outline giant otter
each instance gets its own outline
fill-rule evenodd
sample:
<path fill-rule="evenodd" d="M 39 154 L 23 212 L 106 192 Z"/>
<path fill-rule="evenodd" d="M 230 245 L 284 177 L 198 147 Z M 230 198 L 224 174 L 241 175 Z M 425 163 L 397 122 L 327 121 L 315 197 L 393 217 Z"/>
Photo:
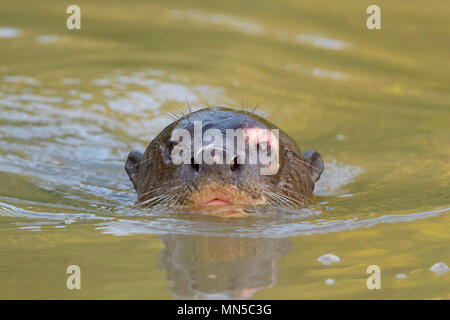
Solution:
<path fill-rule="evenodd" d="M 311 150 L 302 153 L 294 141 L 284 132 L 268 121 L 253 112 L 222 107 L 209 107 L 182 115 L 160 132 L 150 143 L 143 154 L 137 151 L 131 151 L 124 166 L 137 192 L 138 204 L 142 206 L 158 206 L 172 208 L 184 207 L 202 209 L 214 207 L 255 207 L 260 205 L 301 207 L 311 200 L 315 182 L 319 179 L 324 167 L 321 156 L 317 151 Z M 203 136 L 198 145 L 184 137 L 173 136 L 180 129 L 194 137 L 198 133 L 195 126 L 201 122 L 200 134 L 205 134 L 208 129 L 214 129 L 224 137 L 229 129 L 241 132 L 245 139 L 245 148 L 234 146 L 231 150 L 223 148 L 225 142 L 219 146 L 211 143 L 220 141 L 219 137 L 207 139 Z M 271 158 L 277 160 L 277 167 L 270 163 L 250 163 L 250 147 L 257 151 L 264 150 L 269 155 L 277 152 L 277 157 Z M 184 160 L 182 163 L 173 161 L 174 150 L 183 144 L 188 149 L 178 149 L 179 156 Z M 201 155 L 207 150 L 215 161 L 208 163 L 201 161 Z M 262 174 L 262 168 L 276 168 L 270 174 Z M 278 129 L 278 137 L 272 135 L 273 129 Z M 213 150 L 207 149 L 213 145 Z"/>

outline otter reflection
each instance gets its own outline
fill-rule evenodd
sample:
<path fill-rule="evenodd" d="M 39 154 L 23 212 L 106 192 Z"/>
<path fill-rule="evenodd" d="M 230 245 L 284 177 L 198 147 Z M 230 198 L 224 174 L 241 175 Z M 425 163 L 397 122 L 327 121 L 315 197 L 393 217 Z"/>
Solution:
<path fill-rule="evenodd" d="M 217 237 L 193 235 L 166 235 L 161 237 L 164 246 L 159 255 L 159 264 L 170 283 L 170 290 L 176 298 L 231 299 L 244 299 L 249 298 L 258 291 L 276 284 L 278 272 L 277 265 L 278 259 L 288 251 L 289 243 L 283 239 L 259 239 L 232 237 Z"/>

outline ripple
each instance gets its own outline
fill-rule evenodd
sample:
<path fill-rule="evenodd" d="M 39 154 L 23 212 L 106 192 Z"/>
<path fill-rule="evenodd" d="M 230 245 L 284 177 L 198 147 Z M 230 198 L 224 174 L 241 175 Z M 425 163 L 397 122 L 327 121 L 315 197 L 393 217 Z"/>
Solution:
<path fill-rule="evenodd" d="M 317 77 L 326 78 L 334 80 L 338 80 L 347 78 L 349 76 L 339 71 L 332 71 L 318 68 L 314 68 L 312 72 L 313 76 Z"/>
<path fill-rule="evenodd" d="M 57 36 L 53 35 L 43 35 L 36 37 L 36 41 L 40 43 L 45 44 L 53 43 L 57 42 L 58 38 Z"/>
<path fill-rule="evenodd" d="M 214 219 L 210 217 L 191 217 L 181 217 L 174 213 L 155 217 L 149 216 L 144 220 L 121 219 L 100 223 L 97 228 L 107 234 L 113 234 L 119 236 L 134 234 L 190 234 L 210 236 L 242 237 L 253 238 L 284 238 L 302 235 L 336 232 L 372 227 L 382 223 L 394 223 L 411 221 L 433 217 L 441 213 L 448 212 L 450 208 L 439 210 L 409 214 L 386 215 L 376 218 L 359 220 L 355 219 L 324 221 L 301 221 L 309 217 L 313 217 L 314 213 L 310 212 L 301 216 L 302 210 L 297 210 L 297 214 L 293 212 L 283 214 L 283 210 L 278 208 L 276 216 L 264 218 L 222 219 Z"/>
<path fill-rule="evenodd" d="M 157 70 L 146 70 L 141 72 L 127 73 L 116 71 L 103 77 L 88 81 L 105 86 L 104 90 L 96 90 L 92 92 L 69 88 L 56 89 L 41 87 L 38 80 L 22 75 L 8 75 L 3 77 L 6 88 L 0 95 L 0 110 L 3 122 L 0 128 L 0 171 L 27 175 L 33 178 L 29 181 L 46 190 L 57 192 L 65 198 L 87 204 L 115 206 L 132 202 L 136 196 L 130 190 L 131 186 L 122 166 L 127 154 L 133 148 L 144 149 L 146 144 L 162 129 L 171 122 L 169 118 L 165 118 L 159 115 L 163 107 L 184 104 L 188 96 L 190 101 L 203 102 L 211 101 L 222 102 L 231 101 L 226 95 L 224 89 L 201 84 L 186 84 L 176 76 Z M 82 83 L 78 78 L 62 77 L 61 81 L 68 86 Z M 29 86 L 17 86 L 18 82 Z"/>
<path fill-rule="evenodd" d="M 0 215 L 12 217 L 20 217 L 32 219 L 37 219 L 44 220 L 39 224 L 48 224 L 44 221 L 60 221 L 65 223 L 66 219 L 69 219 L 74 221 L 89 220 L 109 220 L 114 219 L 110 217 L 106 217 L 98 216 L 94 214 L 84 213 L 60 213 L 44 212 L 40 212 L 29 210 L 17 207 L 6 203 L 0 202 Z"/>
<path fill-rule="evenodd" d="M 202 23 L 225 26 L 246 33 L 258 35 L 262 35 L 265 31 L 263 26 L 257 23 L 250 21 L 246 21 L 244 18 L 236 16 L 220 14 L 208 13 L 198 10 L 172 10 L 168 12 L 173 18 L 182 19 L 186 19 Z"/>
<path fill-rule="evenodd" d="M 21 75 L 8 75 L 3 77 L 3 81 L 6 83 L 23 83 L 33 85 L 39 85 L 40 83 L 39 81 L 33 78 Z"/>
<path fill-rule="evenodd" d="M 340 40 L 313 35 L 307 34 L 298 34 L 296 37 L 296 41 L 303 44 L 307 44 L 321 48 L 332 50 L 340 50 L 345 49 L 351 47 L 351 44 Z"/>

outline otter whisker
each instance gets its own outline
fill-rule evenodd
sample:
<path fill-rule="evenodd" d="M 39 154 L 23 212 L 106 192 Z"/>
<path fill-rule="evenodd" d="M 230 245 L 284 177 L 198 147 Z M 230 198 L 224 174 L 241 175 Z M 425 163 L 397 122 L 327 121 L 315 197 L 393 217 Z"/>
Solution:
<path fill-rule="evenodd" d="M 165 198 L 164 197 L 164 202 L 159 203 L 159 205 L 167 207 L 172 207 L 172 204 L 170 202 L 177 197 L 179 196 L 175 193 L 171 195 L 170 195 Z"/>
<path fill-rule="evenodd" d="M 278 203 L 286 205 L 286 204 L 291 205 L 295 207 L 296 206 L 295 203 L 294 203 L 288 199 L 284 198 L 282 195 L 278 194 L 268 191 L 266 191 L 265 194 L 268 195 L 273 196 L 271 197 L 275 199 L 279 202 Z"/>
<path fill-rule="evenodd" d="M 307 201 L 311 201 L 313 200 L 301 194 L 296 193 L 292 190 L 278 185 L 268 185 L 273 189 L 280 189 L 287 192 L 296 195 L 294 196 L 299 196 L 303 198 Z"/>
<path fill-rule="evenodd" d="M 192 110 L 191 105 L 189 99 L 189 98 L 186 94 L 186 104 L 188 111 L 190 115 L 192 114 Z"/>
<path fill-rule="evenodd" d="M 161 190 L 165 190 L 169 184 L 166 184 L 162 186 L 157 188 L 152 189 L 149 191 L 145 193 L 141 194 L 141 198 L 143 196 L 157 192 Z M 174 186 L 169 190 L 172 191 L 172 188 L 179 188 L 182 186 L 177 185 L 175 186 Z M 171 186 L 174 183 L 170 183 Z M 168 191 L 166 190 L 166 192 L 170 192 Z"/>
<path fill-rule="evenodd" d="M 279 193 L 279 191 L 276 191 L 277 194 L 279 194 L 287 199 L 290 199 L 291 201 L 293 201 L 299 204 L 299 205 L 304 206 L 306 203 L 297 198 L 289 196 L 288 194 L 293 194 L 294 196 L 302 196 L 302 195 L 292 192 L 292 190 L 289 190 L 281 187 L 281 189 L 282 189 L 287 192 L 288 194 L 285 194 L 285 193 Z M 273 187 L 272 187 L 272 191 L 274 191 Z"/>
<path fill-rule="evenodd" d="M 186 117 L 186 113 L 184 113 L 182 109 L 178 108 L 177 107 L 176 111 L 180 116 L 179 115 L 179 119 L 185 118 Z"/>
<path fill-rule="evenodd" d="M 279 203 L 279 201 L 274 199 L 272 196 L 266 193 L 264 193 L 265 196 L 268 201 L 268 205 L 271 206 L 277 206 Z"/>
<path fill-rule="evenodd" d="M 265 197 L 269 200 L 269 205 L 274 206 L 281 205 L 279 204 L 284 204 L 285 201 L 280 200 L 279 198 L 272 193 L 266 191 L 267 192 L 264 192 Z"/>
<path fill-rule="evenodd" d="M 181 203 L 179 203 L 180 199 L 182 199 L 186 194 L 189 190 L 187 189 L 182 193 L 180 193 L 175 202 L 176 204 L 175 210 L 182 205 L 182 201 Z"/>
<path fill-rule="evenodd" d="M 308 163 L 301 159 L 297 158 L 293 158 L 289 160 L 291 160 L 296 161 L 309 167 L 319 172 L 321 171 L 321 170 Z"/>
<path fill-rule="evenodd" d="M 289 196 L 285 194 L 280 194 L 278 191 L 274 190 L 273 189 L 273 186 L 269 186 L 267 187 L 272 188 L 272 192 L 273 191 L 276 191 L 271 193 L 275 194 L 278 197 L 285 201 L 290 203 L 294 205 L 300 206 L 304 206 L 305 204 L 305 203 L 299 200 Z"/>
<path fill-rule="evenodd" d="M 169 111 L 167 111 L 166 114 L 168 116 L 172 119 L 176 121 L 177 121 L 181 118 L 179 116 Z"/>
<path fill-rule="evenodd" d="M 133 208 L 140 209 L 148 205 L 149 204 L 153 203 L 159 200 L 165 195 L 159 195 L 161 196 L 151 198 L 141 202 L 134 205 Z"/>
<path fill-rule="evenodd" d="M 180 186 L 174 186 L 165 193 L 158 195 L 157 195 L 139 203 L 136 207 L 137 208 L 138 208 L 151 204 L 153 204 L 164 201 L 166 198 L 170 196 L 171 192 L 175 191 L 180 188 L 182 187 Z"/>
<path fill-rule="evenodd" d="M 257 109 L 265 100 L 262 100 L 262 101 L 256 104 L 251 111 L 252 113 L 256 113 L 255 112 Z"/>
<path fill-rule="evenodd" d="M 267 197 L 268 196 L 274 200 L 275 200 L 279 203 L 281 202 L 285 202 L 284 200 L 280 198 L 280 196 L 275 193 L 271 192 L 272 191 L 265 190 L 264 193 Z"/>
<path fill-rule="evenodd" d="M 249 197 L 250 203 L 251 201 L 252 206 L 257 214 L 258 214 L 258 210 L 256 206 L 251 198 L 252 197 Z"/>

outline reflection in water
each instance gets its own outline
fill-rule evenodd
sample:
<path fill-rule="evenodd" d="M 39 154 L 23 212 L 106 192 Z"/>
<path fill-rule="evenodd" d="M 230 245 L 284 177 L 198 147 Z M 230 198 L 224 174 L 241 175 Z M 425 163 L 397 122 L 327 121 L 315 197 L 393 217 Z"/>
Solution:
<path fill-rule="evenodd" d="M 177 298 L 236 299 L 244 299 L 252 297 L 257 291 L 271 287 L 276 284 L 278 272 L 277 265 L 278 259 L 288 251 L 289 245 L 288 241 L 284 239 L 270 239 L 264 238 L 256 239 L 236 237 L 212 237 L 193 235 L 165 235 L 161 237 L 164 247 L 160 252 L 159 263 L 170 283 L 170 291 Z"/>

